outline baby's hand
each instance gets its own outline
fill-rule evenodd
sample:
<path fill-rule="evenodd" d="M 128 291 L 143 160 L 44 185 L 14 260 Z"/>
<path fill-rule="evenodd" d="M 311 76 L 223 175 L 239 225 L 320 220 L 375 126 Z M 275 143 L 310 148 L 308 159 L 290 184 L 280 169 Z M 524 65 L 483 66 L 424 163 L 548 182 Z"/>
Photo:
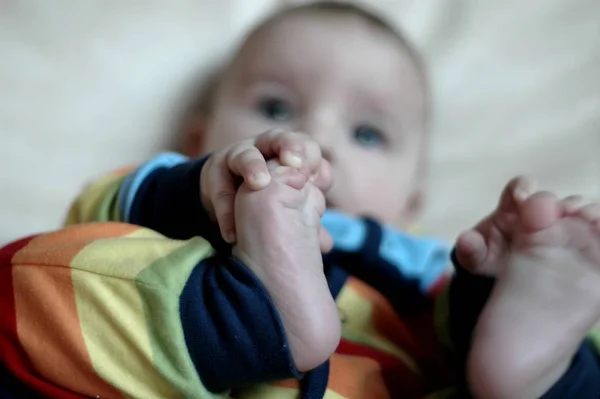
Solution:
<path fill-rule="evenodd" d="M 255 191 L 260 190 L 268 186 L 271 180 L 271 176 L 266 162 L 271 159 L 278 159 L 282 165 L 294 168 L 308 180 L 329 172 L 322 157 L 319 145 L 304 134 L 279 131 L 270 131 L 253 138 L 237 143 L 213 154 L 206 163 L 201 172 L 201 191 L 200 195 L 202 204 L 212 217 L 217 221 L 223 238 L 229 243 L 234 243 L 236 239 L 236 230 L 234 214 L 234 203 L 237 190 L 242 181 L 249 190 Z M 327 175 L 324 179 L 316 179 L 315 182 L 320 184 L 331 179 Z M 329 187 L 318 187 L 325 190 Z"/>

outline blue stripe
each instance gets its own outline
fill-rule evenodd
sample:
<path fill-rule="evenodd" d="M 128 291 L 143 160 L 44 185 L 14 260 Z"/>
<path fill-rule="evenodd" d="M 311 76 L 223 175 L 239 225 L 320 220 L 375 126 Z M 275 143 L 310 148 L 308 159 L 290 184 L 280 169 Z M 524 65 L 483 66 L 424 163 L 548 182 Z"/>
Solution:
<path fill-rule="evenodd" d="M 131 210 L 133 204 L 138 190 L 148 175 L 158 168 L 165 167 L 172 167 L 188 161 L 188 158 L 180 154 L 172 152 L 167 152 L 159 155 L 147 162 L 143 164 L 134 172 L 127 177 L 122 184 L 118 194 L 118 202 L 121 213 L 121 221 L 126 222 L 130 222 Z"/>
<path fill-rule="evenodd" d="M 449 265 L 450 252 L 446 244 L 441 241 L 429 238 L 413 236 L 398 230 L 390 226 L 381 226 L 382 236 L 377 255 L 380 259 L 394 266 L 403 277 L 419 281 L 420 288 L 424 293 L 445 273 Z M 367 224 L 364 219 L 355 218 L 334 210 L 327 210 L 322 219 L 322 225 L 332 236 L 334 243 L 334 250 L 349 253 L 358 253 L 363 250 L 367 239 Z"/>

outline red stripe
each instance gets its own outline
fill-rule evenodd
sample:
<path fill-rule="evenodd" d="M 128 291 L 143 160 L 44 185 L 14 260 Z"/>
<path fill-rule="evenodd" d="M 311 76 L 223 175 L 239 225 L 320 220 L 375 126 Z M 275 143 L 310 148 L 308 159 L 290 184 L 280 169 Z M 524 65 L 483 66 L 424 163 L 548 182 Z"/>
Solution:
<path fill-rule="evenodd" d="M 449 283 L 450 281 L 450 276 L 446 275 L 444 275 L 435 282 L 429 289 L 428 296 L 432 298 L 438 298 L 443 292 Z"/>
<path fill-rule="evenodd" d="M 414 371 L 409 368 L 400 360 L 392 355 L 375 348 L 347 340 L 342 338 L 338 347 L 335 353 L 369 358 L 376 361 L 381 367 L 382 377 L 392 397 L 396 398 L 400 397 L 405 398 L 422 398 L 425 394 L 423 384 L 421 378 Z"/>
<path fill-rule="evenodd" d="M 0 249 L 0 360 L 12 375 L 44 396 L 61 399 L 77 399 L 81 397 L 47 382 L 38 375 L 29 357 L 20 344 L 17 331 L 17 320 L 15 310 L 15 299 L 12 280 L 12 260 L 15 254 L 23 248 L 33 239 L 38 236 L 31 236 L 12 243 Z"/>

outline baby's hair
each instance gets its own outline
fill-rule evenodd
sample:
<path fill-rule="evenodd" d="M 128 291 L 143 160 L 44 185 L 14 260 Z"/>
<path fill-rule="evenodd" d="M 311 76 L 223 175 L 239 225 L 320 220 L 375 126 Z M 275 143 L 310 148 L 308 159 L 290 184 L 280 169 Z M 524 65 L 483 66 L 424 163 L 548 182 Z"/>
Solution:
<path fill-rule="evenodd" d="M 423 89 L 427 95 L 428 91 L 426 73 L 425 67 L 420 55 L 409 41 L 405 38 L 403 34 L 374 12 L 361 5 L 356 4 L 352 2 L 332 1 L 316 1 L 298 5 L 285 7 L 276 11 L 265 19 L 248 34 L 243 42 L 241 48 L 261 32 L 283 19 L 291 15 L 303 12 L 311 12 L 313 11 L 357 16 L 375 27 L 396 38 L 403 51 L 408 54 L 420 73 Z M 214 98 L 219 87 L 221 79 L 226 68 L 219 68 L 216 72 L 205 81 L 205 84 L 201 91 L 201 96 L 195 112 L 199 112 L 201 116 L 206 116 L 210 114 Z"/>

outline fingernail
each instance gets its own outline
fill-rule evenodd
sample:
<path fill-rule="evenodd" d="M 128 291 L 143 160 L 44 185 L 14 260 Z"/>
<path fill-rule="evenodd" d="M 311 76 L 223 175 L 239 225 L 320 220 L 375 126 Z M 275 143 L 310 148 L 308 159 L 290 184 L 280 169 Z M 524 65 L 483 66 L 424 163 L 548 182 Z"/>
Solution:
<path fill-rule="evenodd" d="M 301 167 L 303 163 L 303 162 L 302 158 L 298 155 L 290 152 L 287 152 L 283 153 L 281 161 L 286 165 L 290 167 L 297 168 Z"/>
<path fill-rule="evenodd" d="M 270 180 L 270 176 L 269 173 L 262 172 L 258 172 L 253 175 L 253 180 L 255 184 L 262 186 L 264 186 L 268 184 Z"/>

